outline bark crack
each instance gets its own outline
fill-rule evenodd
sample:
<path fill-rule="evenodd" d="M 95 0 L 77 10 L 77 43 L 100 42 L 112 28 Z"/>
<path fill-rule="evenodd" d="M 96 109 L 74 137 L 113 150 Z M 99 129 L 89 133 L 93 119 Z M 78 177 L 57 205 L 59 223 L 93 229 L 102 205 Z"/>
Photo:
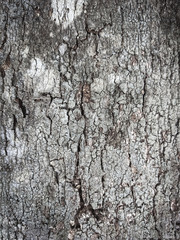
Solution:
<path fill-rule="evenodd" d="M 144 111 L 145 107 L 145 100 L 147 92 L 147 76 L 145 76 L 144 79 L 143 90 L 142 91 L 143 95 L 142 104 L 142 111 L 145 115 Z"/>
<path fill-rule="evenodd" d="M 23 116 L 23 118 L 26 118 L 27 112 L 26 114 L 26 109 L 25 105 L 24 105 L 22 100 L 18 97 L 16 97 L 16 101 L 18 104 L 20 109 L 21 109 Z"/>
<path fill-rule="evenodd" d="M 161 176 L 161 171 L 159 171 L 158 176 L 158 181 L 155 186 L 154 189 L 153 204 L 153 209 L 152 213 L 154 218 L 155 226 L 155 230 L 157 231 L 158 235 L 158 237 L 161 237 L 161 233 L 157 226 L 158 218 L 157 218 L 156 203 L 156 197 L 158 193 L 158 186 L 160 186 L 161 182 L 160 178 Z"/>
<path fill-rule="evenodd" d="M 6 12 L 6 21 L 4 29 L 3 33 L 4 31 L 4 38 L 2 43 L 0 47 L 0 51 L 1 50 L 3 49 L 5 44 L 6 44 L 8 38 L 7 33 L 8 20 L 9 16 L 8 17 L 8 12 Z"/>

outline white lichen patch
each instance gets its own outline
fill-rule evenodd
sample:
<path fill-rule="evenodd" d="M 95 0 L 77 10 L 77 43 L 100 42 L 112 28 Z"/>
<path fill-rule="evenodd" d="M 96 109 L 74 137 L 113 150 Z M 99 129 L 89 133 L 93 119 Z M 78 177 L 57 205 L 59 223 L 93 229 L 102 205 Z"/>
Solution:
<path fill-rule="evenodd" d="M 27 45 L 23 51 L 22 50 L 23 57 L 27 57 L 29 52 L 29 47 Z"/>
<path fill-rule="evenodd" d="M 51 5 L 53 10 L 52 17 L 51 17 L 54 22 L 58 25 L 62 24 L 63 29 L 66 29 L 74 20 L 76 18 L 81 14 L 83 10 L 83 6 L 84 0 L 52 0 L 52 1 Z"/>
<path fill-rule="evenodd" d="M 97 93 L 98 93 L 102 92 L 104 87 L 104 83 L 103 79 L 95 78 L 93 83 L 91 85 L 91 91 L 93 91 Z"/>
<path fill-rule="evenodd" d="M 14 187 L 18 187 L 20 183 L 21 184 L 27 184 L 29 183 L 29 179 L 31 176 L 31 175 L 27 169 L 24 169 L 26 170 L 20 172 L 20 171 L 15 174 L 15 176 Z"/>
<path fill-rule="evenodd" d="M 108 84 L 110 85 L 114 85 L 115 83 L 116 75 L 112 74 L 108 75 Z"/>
<path fill-rule="evenodd" d="M 60 45 L 59 50 L 59 51 L 61 55 L 62 56 L 63 56 L 67 49 L 67 44 L 62 43 L 64 44 Z"/>
<path fill-rule="evenodd" d="M 54 70 L 40 59 L 41 58 L 35 58 L 31 60 L 31 66 L 29 70 L 27 71 L 26 82 L 26 87 L 28 88 L 32 87 L 33 88 L 34 96 L 39 96 L 39 94 L 44 93 L 49 93 L 53 91 L 58 81 L 57 76 Z"/>

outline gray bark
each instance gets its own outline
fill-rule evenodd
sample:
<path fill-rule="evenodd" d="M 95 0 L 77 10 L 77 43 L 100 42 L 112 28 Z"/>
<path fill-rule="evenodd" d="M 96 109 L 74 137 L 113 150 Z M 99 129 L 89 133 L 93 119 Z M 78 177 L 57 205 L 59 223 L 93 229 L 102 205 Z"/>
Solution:
<path fill-rule="evenodd" d="M 179 52 L 180 9 L 176 0 L 120 0 L 71 0 L 28 0 L 0 0 L 0 51 L 1 117 L 1 165 L 0 169 L 1 187 L 1 208 L 0 219 L 1 227 L 0 236 L 2 240 L 47 240 L 72 239 L 76 240 L 95 239 L 180 239 L 179 179 L 179 154 L 178 149 L 179 129 Z"/>

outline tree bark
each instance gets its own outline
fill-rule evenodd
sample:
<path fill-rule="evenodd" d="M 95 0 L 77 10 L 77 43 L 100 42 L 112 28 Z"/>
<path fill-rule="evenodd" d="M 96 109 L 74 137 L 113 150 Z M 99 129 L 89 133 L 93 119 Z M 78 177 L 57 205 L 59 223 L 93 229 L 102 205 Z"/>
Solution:
<path fill-rule="evenodd" d="M 0 0 L 0 56 L 1 112 L 1 165 L 0 169 L 1 185 L 1 227 L 0 236 L 2 240 L 51 240 L 70 239 L 78 240 L 92 239 L 133 239 L 180 239 L 179 158 L 178 146 L 179 136 L 179 66 L 180 56 L 179 51 L 180 8 L 177 0 L 87 0 L 6 0 Z"/>

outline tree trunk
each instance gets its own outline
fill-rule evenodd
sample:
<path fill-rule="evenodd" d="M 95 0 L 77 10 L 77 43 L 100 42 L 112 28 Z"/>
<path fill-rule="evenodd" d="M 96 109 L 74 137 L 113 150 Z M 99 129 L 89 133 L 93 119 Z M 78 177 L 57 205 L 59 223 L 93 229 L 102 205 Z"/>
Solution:
<path fill-rule="evenodd" d="M 0 0 L 0 36 L 1 132 L 1 166 L 0 170 L 1 184 L 1 229 L 0 236 L 2 240 L 53 240 L 72 239 L 76 240 L 97 239 L 107 240 L 120 239 L 180 239 L 179 158 L 178 148 L 179 120 L 178 116 L 179 51 L 180 9 L 176 0 L 70 0 Z"/>

